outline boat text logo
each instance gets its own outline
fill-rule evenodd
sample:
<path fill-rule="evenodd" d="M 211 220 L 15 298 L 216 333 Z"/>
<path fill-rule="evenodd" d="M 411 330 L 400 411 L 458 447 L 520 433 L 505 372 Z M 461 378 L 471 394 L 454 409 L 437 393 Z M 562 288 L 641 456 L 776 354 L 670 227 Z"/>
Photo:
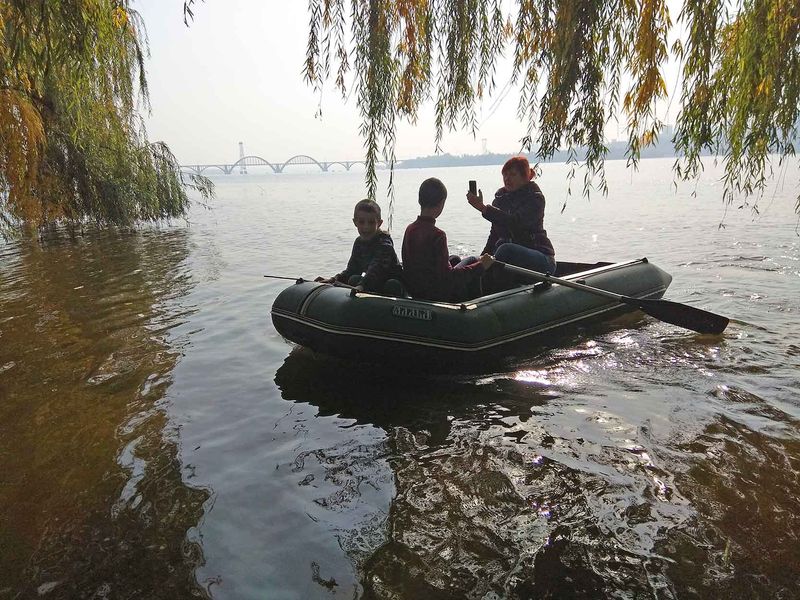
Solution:
<path fill-rule="evenodd" d="M 392 315 L 398 317 L 428 321 L 432 320 L 432 314 L 431 310 L 414 307 L 404 306 L 392 306 Z"/>

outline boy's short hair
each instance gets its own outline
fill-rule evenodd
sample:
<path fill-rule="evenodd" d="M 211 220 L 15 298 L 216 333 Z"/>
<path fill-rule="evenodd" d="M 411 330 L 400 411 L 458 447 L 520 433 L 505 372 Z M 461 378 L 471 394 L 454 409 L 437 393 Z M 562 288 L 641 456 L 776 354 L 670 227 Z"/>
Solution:
<path fill-rule="evenodd" d="M 507 160 L 503 166 L 501 173 L 513 170 L 517 171 L 520 175 L 529 180 L 533 178 L 533 173 L 528 160 L 525 156 L 515 156 Z"/>
<path fill-rule="evenodd" d="M 447 197 L 447 190 L 444 184 L 438 178 L 428 178 L 420 185 L 418 197 L 418 201 L 421 207 L 426 208 L 437 206 Z"/>
<path fill-rule="evenodd" d="M 379 205 L 374 200 L 366 199 L 358 201 L 354 208 L 354 219 L 357 212 L 365 212 L 377 215 L 378 220 L 381 220 L 381 209 Z"/>

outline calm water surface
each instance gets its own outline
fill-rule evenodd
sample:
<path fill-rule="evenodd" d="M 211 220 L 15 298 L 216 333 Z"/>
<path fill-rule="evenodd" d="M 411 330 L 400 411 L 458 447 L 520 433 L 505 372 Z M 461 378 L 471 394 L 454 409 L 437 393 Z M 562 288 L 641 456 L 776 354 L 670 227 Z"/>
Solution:
<path fill-rule="evenodd" d="M 799 598 L 800 592 L 800 248 L 793 198 L 800 170 L 793 164 L 762 200 L 760 214 L 723 207 L 713 165 L 700 184 L 671 187 L 670 160 L 647 160 L 634 176 L 619 162 L 608 163 L 609 197 L 566 198 L 565 165 L 545 165 L 540 183 L 548 199 L 546 224 L 561 260 L 621 260 L 646 256 L 675 277 L 667 297 L 730 316 L 734 320 L 722 337 L 701 336 L 636 314 L 556 340 L 500 372 L 424 377 L 398 364 L 379 370 L 334 362 L 294 348 L 274 332 L 269 307 L 286 282 L 262 277 L 266 274 L 308 278 L 342 269 L 354 237 L 350 208 L 363 194 L 362 173 L 294 173 L 220 177 L 212 210 L 195 207 L 188 222 L 130 232 L 101 232 L 0 245 L 0 599 L 5 598 L 692 598 Z M 397 247 L 416 212 L 416 188 L 425 177 L 439 175 L 452 193 L 440 222 L 454 251 L 471 254 L 482 247 L 488 226 L 463 200 L 467 180 L 475 178 L 487 194 L 501 183 L 497 167 L 397 171 L 393 232 Z"/>

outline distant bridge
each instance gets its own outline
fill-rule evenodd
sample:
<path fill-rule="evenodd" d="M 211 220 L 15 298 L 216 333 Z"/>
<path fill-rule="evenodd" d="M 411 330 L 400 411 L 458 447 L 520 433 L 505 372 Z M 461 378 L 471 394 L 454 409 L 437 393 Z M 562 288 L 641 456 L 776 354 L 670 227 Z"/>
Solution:
<path fill-rule="evenodd" d="M 296 155 L 283 162 L 270 162 L 258 156 L 251 155 L 242 157 L 232 164 L 207 164 L 181 165 L 181 169 L 200 175 L 208 169 L 217 169 L 226 175 L 232 173 L 237 169 L 243 174 L 247 173 L 247 167 L 265 166 L 271 168 L 274 173 L 282 173 L 287 166 L 296 165 L 316 165 L 325 173 L 334 165 L 342 165 L 348 172 L 355 164 L 366 164 L 364 160 L 357 160 L 321 161 L 306 155 Z M 389 161 L 376 161 L 376 164 L 389 168 Z M 396 161 L 396 165 L 401 161 Z"/>

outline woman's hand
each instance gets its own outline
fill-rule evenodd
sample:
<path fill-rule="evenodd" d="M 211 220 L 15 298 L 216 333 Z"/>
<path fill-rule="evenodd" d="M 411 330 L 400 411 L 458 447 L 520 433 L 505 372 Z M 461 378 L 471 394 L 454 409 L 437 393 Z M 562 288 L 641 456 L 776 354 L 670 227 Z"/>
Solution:
<path fill-rule="evenodd" d="M 473 194 L 468 192 L 466 196 L 469 204 L 474 208 L 482 212 L 486 208 L 483 199 L 482 190 L 478 190 L 478 195 Z"/>
<path fill-rule="evenodd" d="M 484 270 L 488 270 L 495 262 L 495 258 L 490 254 L 486 253 L 486 254 L 481 255 L 479 260 L 484 269 Z"/>
<path fill-rule="evenodd" d="M 313 280 L 320 283 L 332 284 L 335 282 L 335 278 L 325 278 L 321 276 L 318 277 Z"/>

